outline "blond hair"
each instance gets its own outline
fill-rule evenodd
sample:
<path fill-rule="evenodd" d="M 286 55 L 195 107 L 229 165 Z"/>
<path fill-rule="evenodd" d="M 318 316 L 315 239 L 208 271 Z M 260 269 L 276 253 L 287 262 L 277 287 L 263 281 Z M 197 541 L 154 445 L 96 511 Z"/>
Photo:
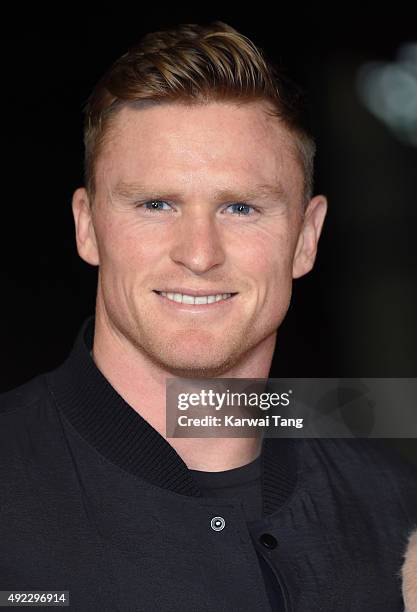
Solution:
<path fill-rule="evenodd" d="M 169 102 L 192 104 L 203 104 L 215 101 L 227 101 L 239 104 L 258 101 L 269 102 L 267 113 L 280 119 L 293 136 L 296 150 L 303 172 L 303 201 L 306 206 L 313 192 L 314 159 L 316 148 L 314 139 L 305 122 L 305 94 L 285 73 L 264 56 L 263 52 L 248 38 L 220 20 L 207 25 L 182 24 L 174 28 L 147 34 L 116 61 L 98 82 L 85 105 L 84 140 L 85 149 L 84 168 L 85 185 L 92 201 L 95 194 L 95 173 L 96 161 L 105 142 L 115 113 L 123 106 L 141 107 Z"/>

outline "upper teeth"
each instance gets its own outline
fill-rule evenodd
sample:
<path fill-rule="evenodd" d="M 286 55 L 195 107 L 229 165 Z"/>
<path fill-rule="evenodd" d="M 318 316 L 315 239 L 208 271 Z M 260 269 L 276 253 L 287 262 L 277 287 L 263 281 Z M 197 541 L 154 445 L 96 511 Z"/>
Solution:
<path fill-rule="evenodd" d="M 216 302 L 231 297 L 232 293 L 227 293 L 214 295 L 198 296 L 193 296 L 185 294 L 177 293 L 167 293 L 163 291 L 159 293 L 171 300 L 181 303 L 190 304 L 204 304 Z"/>

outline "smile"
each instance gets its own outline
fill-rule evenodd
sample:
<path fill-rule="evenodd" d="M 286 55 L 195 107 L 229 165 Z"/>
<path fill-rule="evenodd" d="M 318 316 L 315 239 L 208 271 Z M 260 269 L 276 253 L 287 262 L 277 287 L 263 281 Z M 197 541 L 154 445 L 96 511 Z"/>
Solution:
<path fill-rule="evenodd" d="M 211 304 L 229 299 L 236 294 L 229 293 L 206 295 L 198 296 L 194 296 L 186 294 L 157 291 L 158 294 L 166 298 L 171 301 L 182 304 L 199 305 Z"/>

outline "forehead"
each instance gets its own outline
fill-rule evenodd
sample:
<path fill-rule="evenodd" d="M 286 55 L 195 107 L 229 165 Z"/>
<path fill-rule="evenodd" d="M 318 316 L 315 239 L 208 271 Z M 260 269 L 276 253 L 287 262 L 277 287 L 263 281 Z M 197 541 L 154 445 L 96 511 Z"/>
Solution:
<path fill-rule="evenodd" d="M 124 107 L 117 111 L 111 122 L 104 145 L 97 162 L 97 187 L 103 180 L 109 187 L 117 182 L 142 179 L 147 183 L 164 180 L 176 180 L 188 185 L 206 184 L 233 180 L 265 182 L 283 181 L 290 190 L 298 191 L 302 181 L 302 177 L 293 137 L 285 126 L 276 118 L 268 116 L 263 103 L 252 103 L 239 106 L 233 103 L 213 102 L 205 105 L 187 105 L 176 103 L 165 103 L 145 108 Z"/>

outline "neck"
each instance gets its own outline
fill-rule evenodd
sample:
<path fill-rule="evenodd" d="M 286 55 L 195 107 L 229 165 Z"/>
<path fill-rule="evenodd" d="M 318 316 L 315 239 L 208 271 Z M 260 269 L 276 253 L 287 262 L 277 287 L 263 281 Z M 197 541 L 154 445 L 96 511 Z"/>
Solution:
<path fill-rule="evenodd" d="M 162 436 L 166 439 L 182 459 L 189 469 L 204 471 L 224 471 L 245 465 L 258 457 L 261 450 L 262 436 L 246 438 L 166 438 L 166 382 L 173 374 L 159 366 L 120 335 L 113 332 L 97 311 L 96 313 L 94 339 L 91 355 L 96 365 L 118 394 L 152 426 Z M 267 378 L 275 346 L 276 334 L 268 337 L 245 355 L 243 360 L 216 378 Z"/>

